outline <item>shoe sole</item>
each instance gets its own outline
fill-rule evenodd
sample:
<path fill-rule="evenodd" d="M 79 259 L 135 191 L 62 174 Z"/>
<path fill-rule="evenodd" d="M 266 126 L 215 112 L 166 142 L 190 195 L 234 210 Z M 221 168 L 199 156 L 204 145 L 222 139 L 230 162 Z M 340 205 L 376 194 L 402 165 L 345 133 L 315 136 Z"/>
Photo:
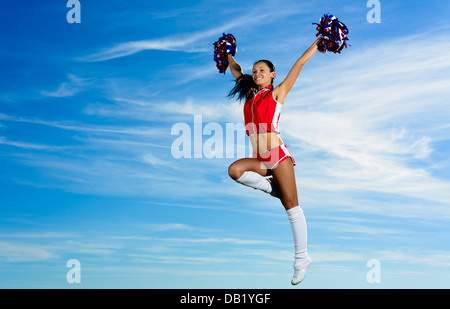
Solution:
<path fill-rule="evenodd" d="M 309 268 L 312 263 L 313 262 L 310 262 L 305 269 L 305 275 L 302 280 L 298 281 L 299 282 L 295 282 L 291 281 L 291 284 L 295 286 L 296 285 L 297 285 L 303 281 L 304 281 L 304 280 L 306 277 L 307 272 Z"/>

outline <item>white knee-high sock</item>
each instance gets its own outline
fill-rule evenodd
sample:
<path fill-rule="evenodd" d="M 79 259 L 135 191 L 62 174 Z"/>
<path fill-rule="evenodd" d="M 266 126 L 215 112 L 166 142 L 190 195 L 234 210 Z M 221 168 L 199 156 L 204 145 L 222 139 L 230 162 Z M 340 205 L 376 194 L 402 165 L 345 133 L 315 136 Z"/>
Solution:
<path fill-rule="evenodd" d="M 272 191 L 272 187 L 269 181 L 258 173 L 250 171 L 247 171 L 243 173 L 243 174 L 240 178 L 236 180 L 237 182 L 249 187 L 263 191 L 270 194 Z"/>
<path fill-rule="evenodd" d="M 293 235 L 295 252 L 295 259 L 294 268 L 298 269 L 301 268 L 310 261 L 309 255 L 307 253 L 307 227 L 306 220 L 304 216 L 303 211 L 300 206 L 296 206 L 287 210 L 287 214 L 291 225 Z"/>

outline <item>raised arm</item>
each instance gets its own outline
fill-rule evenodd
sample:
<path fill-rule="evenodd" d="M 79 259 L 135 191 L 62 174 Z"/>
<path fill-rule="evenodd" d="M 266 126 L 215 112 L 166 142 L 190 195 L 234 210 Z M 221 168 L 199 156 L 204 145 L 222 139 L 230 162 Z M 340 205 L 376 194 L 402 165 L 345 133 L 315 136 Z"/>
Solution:
<path fill-rule="evenodd" d="M 241 66 L 239 65 L 231 54 L 228 54 L 229 68 L 233 76 L 237 79 L 243 74 Z"/>
<path fill-rule="evenodd" d="M 278 102 L 283 103 L 284 99 L 294 85 L 303 67 L 313 56 L 317 52 L 318 48 L 318 44 L 322 38 L 318 38 L 303 54 L 295 63 L 282 83 L 278 85 L 274 91 L 275 98 Z"/>

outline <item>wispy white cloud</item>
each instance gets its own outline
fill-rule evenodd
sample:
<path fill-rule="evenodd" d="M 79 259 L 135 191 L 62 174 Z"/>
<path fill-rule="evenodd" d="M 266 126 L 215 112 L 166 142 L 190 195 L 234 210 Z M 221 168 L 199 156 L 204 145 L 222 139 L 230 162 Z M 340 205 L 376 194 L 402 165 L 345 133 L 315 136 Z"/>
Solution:
<path fill-rule="evenodd" d="M 0 244 L 1 249 L 0 252 L 0 258 L 10 262 L 20 262 L 39 261 L 43 261 L 56 258 L 59 256 L 55 254 L 42 246 L 34 245 L 35 244 L 3 242 L 3 240 Z"/>
<path fill-rule="evenodd" d="M 57 244 L 51 247 L 53 250 L 58 251 L 65 254 L 86 254 L 95 256 L 99 258 L 106 258 L 111 255 L 115 254 L 123 248 L 121 245 L 110 243 L 103 243 L 101 239 L 99 241 L 98 239 L 90 240 L 87 239 L 82 241 L 78 241 L 68 240 L 60 244 Z"/>
<path fill-rule="evenodd" d="M 98 125 L 94 124 L 90 125 L 82 123 L 75 121 L 50 121 L 37 118 L 30 118 L 0 113 L 0 120 L 27 123 L 43 125 L 57 128 L 65 130 L 75 131 L 82 132 L 89 132 L 101 134 L 114 134 L 135 135 L 139 136 L 140 135 L 154 136 L 162 133 L 157 128 L 143 127 L 135 127 L 137 126 L 129 127 L 122 127 L 110 125 Z"/>
<path fill-rule="evenodd" d="M 217 102 L 211 101 L 203 102 L 200 100 L 196 100 L 192 97 L 188 97 L 185 102 L 181 103 L 174 102 L 170 102 L 160 107 L 162 110 L 173 115 L 180 114 L 189 115 L 192 117 L 184 119 L 193 120 L 193 115 L 201 115 L 205 121 L 222 123 L 226 122 L 233 123 L 243 123 L 242 108 L 244 107 L 237 102 L 228 101 L 230 102 L 225 102 L 218 100 Z"/>
<path fill-rule="evenodd" d="M 67 82 L 63 82 L 56 90 L 52 91 L 41 91 L 42 95 L 50 97 L 57 97 L 59 98 L 64 97 L 68 97 L 72 96 L 85 89 L 85 87 L 93 83 L 92 79 L 81 78 L 76 76 L 72 74 L 68 74 L 67 77 L 69 81 Z"/>
<path fill-rule="evenodd" d="M 155 167 L 168 166 L 170 166 L 170 161 L 166 160 L 164 160 L 155 155 L 151 153 L 146 153 L 141 156 L 141 160 L 145 163 L 151 165 Z"/>
<path fill-rule="evenodd" d="M 154 231 L 162 231 L 179 230 L 183 230 L 187 231 L 198 230 L 198 228 L 182 223 L 170 223 L 152 224 L 147 224 L 143 225 L 140 227 Z"/>
<path fill-rule="evenodd" d="M 294 14 L 298 12 L 298 8 L 282 9 L 268 12 L 274 4 L 261 3 L 259 6 L 253 8 L 249 13 L 243 14 L 219 26 L 192 33 L 184 34 L 179 34 L 159 39 L 144 40 L 125 42 L 106 49 L 98 53 L 78 58 L 79 61 L 104 61 L 116 58 L 132 55 L 145 50 L 179 51 L 184 52 L 200 52 L 211 51 L 211 45 L 213 41 L 206 43 L 199 41 L 209 38 L 215 41 L 220 34 L 244 25 L 252 26 L 256 20 L 259 25 L 270 22 L 274 19 Z M 270 20 L 264 17 L 270 17 Z"/>
<path fill-rule="evenodd" d="M 145 50 L 179 51 L 190 52 L 205 52 L 203 45 L 200 48 L 193 45 L 200 40 L 219 34 L 232 28 L 240 25 L 246 20 L 242 18 L 239 18 L 225 25 L 190 34 L 181 35 L 160 39 L 134 41 L 122 43 L 98 53 L 79 58 L 77 59 L 80 61 L 104 61 L 120 57 L 132 55 Z"/>
<path fill-rule="evenodd" d="M 59 150 L 67 149 L 67 147 L 63 146 L 54 146 L 41 144 L 29 143 L 13 141 L 9 140 L 2 136 L 0 136 L 0 144 L 12 146 L 25 149 L 32 150 L 54 151 L 61 151 Z"/>
<path fill-rule="evenodd" d="M 10 238 L 39 239 L 58 238 L 79 237 L 80 235 L 75 233 L 57 232 L 49 232 L 31 233 L 21 232 L 18 232 L 14 233 L 0 233 L 0 237 L 6 238 Z"/>
<path fill-rule="evenodd" d="M 417 252 L 411 252 L 411 250 L 401 249 L 396 250 L 387 250 L 374 252 L 374 255 L 378 256 L 381 260 L 386 261 L 391 261 L 400 263 L 415 264 L 425 264 L 430 266 L 439 267 L 446 267 L 450 266 L 450 251 L 436 251 L 434 250 L 430 251 L 426 250 Z"/>
<path fill-rule="evenodd" d="M 197 257 L 177 256 L 155 255 L 130 255 L 134 257 L 132 261 L 136 263 L 152 263 L 175 264 L 200 264 L 202 265 L 207 264 L 230 263 L 231 261 L 230 259 L 213 257 Z"/>
<path fill-rule="evenodd" d="M 316 251 L 312 250 L 310 254 L 313 259 L 315 263 L 341 262 L 346 261 L 364 261 L 366 258 L 365 254 L 348 252 L 342 251 Z"/>

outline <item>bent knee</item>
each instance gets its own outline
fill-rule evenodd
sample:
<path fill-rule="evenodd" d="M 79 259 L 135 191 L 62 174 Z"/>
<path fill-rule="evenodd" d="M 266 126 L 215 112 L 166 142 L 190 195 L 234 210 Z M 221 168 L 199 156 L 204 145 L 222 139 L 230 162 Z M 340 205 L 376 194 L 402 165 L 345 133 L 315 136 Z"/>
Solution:
<path fill-rule="evenodd" d="M 234 180 L 238 180 L 243 174 L 245 171 L 237 164 L 233 163 L 229 166 L 228 171 L 228 173 L 230 177 Z"/>

